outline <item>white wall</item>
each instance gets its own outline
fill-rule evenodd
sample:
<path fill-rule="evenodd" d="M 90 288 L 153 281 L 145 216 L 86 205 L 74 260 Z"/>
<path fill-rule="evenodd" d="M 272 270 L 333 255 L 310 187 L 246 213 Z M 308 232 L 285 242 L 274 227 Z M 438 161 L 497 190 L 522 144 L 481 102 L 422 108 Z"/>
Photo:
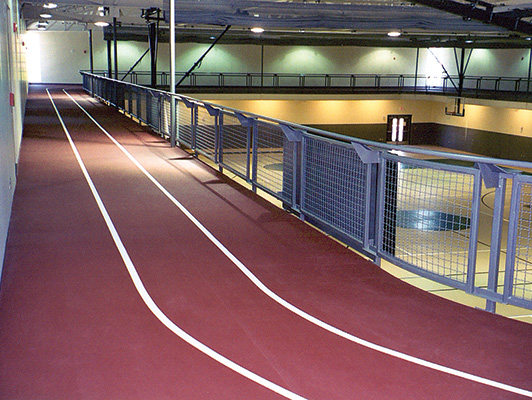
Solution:
<path fill-rule="evenodd" d="M 32 31 L 27 33 L 25 39 L 30 46 L 28 49 L 28 61 L 30 72 L 29 76 L 30 82 L 57 83 L 80 83 L 80 78 L 79 71 L 90 67 L 89 54 L 89 47 L 88 32 L 71 31 L 47 32 Z M 32 67 L 39 67 L 36 72 Z"/>
<path fill-rule="evenodd" d="M 295 73 L 392 74 L 416 74 L 416 49 L 406 48 L 396 48 L 297 46 L 264 46 L 264 71 L 272 73 Z M 89 33 L 64 31 L 48 32 L 31 32 L 38 38 L 40 54 L 35 56 L 35 65 L 40 64 L 42 82 L 53 83 L 80 83 L 78 70 L 89 69 Z M 476 49 L 472 53 L 466 74 L 470 76 L 488 76 L 527 77 L 530 52 L 526 49 Z M 201 72 L 261 72 L 261 45 L 223 45 L 219 44 L 210 52 L 196 71 Z M 441 63 L 452 76 L 458 74 L 454 50 L 449 48 L 419 49 L 418 74 L 430 76 L 434 84 L 439 84 L 445 75 Z M 185 43 L 176 45 L 176 70 L 183 72 L 188 70 L 199 58 L 210 44 Z M 147 42 L 118 42 L 119 70 L 125 72 L 136 62 L 148 47 Z M 103 39 L 103 31 L 93 30 L 94 69 L 99 70 L 107 70 L 107 44 Z M 158 71 L 169 71 L 169 45 L 162 42 L 159 46 Z M 142 71 L 150 71 L 150 58 L 148 53 L 135 70 Z M 31 49 L 30 53 L 35 54 L 35 50 Z M 458 50 L 458 61 L 461 56 Z"/>
<path fill-rule="evenodd" d="M 0 273 L 3 262 L 14 191 L 16 183 L 16 165 L 18 161 L 22 131 L 22 118 L 26 99 L 27 89 L 25 80 L 24 53 L 20 32 L 24 27 L 19 18 L 18 9 L 18 4 L 16 0 L 0 0 L 0 96 L 1 100 L 0 105 L 0 154 Z M 15 99 L 12 106 L 9 99 Z"/>

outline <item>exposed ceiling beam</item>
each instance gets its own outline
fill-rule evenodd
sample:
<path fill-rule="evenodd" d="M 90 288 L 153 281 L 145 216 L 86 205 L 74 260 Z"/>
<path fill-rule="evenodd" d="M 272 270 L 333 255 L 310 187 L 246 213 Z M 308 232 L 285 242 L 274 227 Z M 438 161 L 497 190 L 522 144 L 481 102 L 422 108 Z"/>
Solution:
<path fill-rule="evenodd" d="M 522 20 L 521 16 L 506 12 L 498 13 L 494 11 L 494 5 L 483 2 L 470 2 L 467 4 L 451 0 L 413 0 L 415 4 L 419 4 L 443 11 L 462 16 L 465 20 L 475 20 L 486 24 L 500 27 L 512 31 L 528 35 L 532 35 L 532 24 Z"/>
<path fill-rule="evenodd" d="M 339 29 L 362 30 L 399 30 L 459 32 L 491 32 L 504 31 L 496 25 L 487 25 L 474 21 L 465 25 L 463 19 L 452 14 L 439 12 L 429 7 L 415 6 L 410 3 L 402 3 L 395 5 L 374 4 L 368 3 L 363 4 L 320 2 L 298 2 L 255 0 L 208 0 L 197 2 L 177 0 L 176 5 L 176 23 L 194 25 L 227 25 L 248 27 L 259 25 L 264 28 L 289 28 L 293 29 L 304 28 Z M 170 16 L 166 0 L 163 7 L 166 12 L 166 19 Z"/>

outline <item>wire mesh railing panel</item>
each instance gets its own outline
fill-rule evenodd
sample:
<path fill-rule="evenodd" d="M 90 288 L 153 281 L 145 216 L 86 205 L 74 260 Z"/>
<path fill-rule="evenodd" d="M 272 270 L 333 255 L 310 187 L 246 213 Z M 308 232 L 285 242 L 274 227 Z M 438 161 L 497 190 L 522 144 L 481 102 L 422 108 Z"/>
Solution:
<path fill-rule="evenodd" d="M 364 238 L 366 206 L 367 176 L 367 166 L 360 159 L 351 145 L 313 136 L 304 136 L 302 148 L 302 199 L 301 210 L 304 214 L 314 217 L 362 243 Z"/>
<path fill-rule="evenodd" d="M 513 193 L 514 197 L 512 207 L 510 219 L 510 228 L 512 231 L 509 236 L 514 239 L 509 244 L 509 254 L 512 260 L 507 260 L 507 266 L 509 273 L 511 291 L 510 295 L 512 300 L 518 299 L 522 305 L 532 307 L 532 208 L 532 180 L 530 176 L 519 176 L 514 179 L 515 187 Z"/>
<path fill-rule="evenodd" d="M 156 131 L 160 131 L 159 114 L 160 116 L 159 109 L 160 96 L 156 94 L 158 93 L 152 91 L 148 91 L 146 96 L 147 104 L 147 124 Z"/>
<path fill-rule="evenodd" d="M 147 116 L 147 96 L 149 96 L 148 91 L 146 90 L 141 89 L 140 91 L 139 89 L 139 103 L 137 111 L 138 113 L 138 117 L 142 122 L 147 123 L 148 123 Z"/>
<path fill-rule="evenodd" d="M 293 198 L 294 158 L 294 143 L 288 141 L 279 125 L 258 120 L 254 134 L 253 156 L 254 172 L 253 179 L 255 184 L 262 188 L 281 200 L 288 203 L 293 204 L 295 199 Z"/>
<path fill-rule="evenodd" d="M 244 179 L 248 179 L 250 175 L 249 168 L 250 170 L 251 135 L 250 128 L 243 127 L 238 118 L 234 114 L 226 113 L 222 113 L 223 123 L 221 127 L 220 142 L 220 158 L 219 160 L 221 165 L 230 169 Z"/>
<path fill-rule="evenodd" d="M 193 136 L 192 138 L 193 130 L 192 109 L 187 107 L 184 102 L 178 101 L 176 105 L 176 133 L 177 141 L 182 144 L 190 148 L 193 148 Z"/>
<path fill-rule="evenodd" d="M 120 83 L 116 85 L 116 105 L 118 108 L 123 110 L 125 105 L 125 101 L 124 100 L 126 87 L 125 84 Z"/>
<path fill-rule="evenodd" d="M 445 168 L 439 169 L 436 163 L 429 163 L 418 160 L 401 161 L 397 158 L 384 158 L 381 172 L 384 176 L 380 183 L 384 185 L 382 205 L 379 212 L 382 217 L 382 232 L 380 246 L 383 254 L 396 260 L 400 260 L 403 264 L 447 279 L 464 285 L 467 281 L 470 255 L 470 239 L 472 230 L 473 212 L 479 213 L 474 206 L 474 197 L 481 195 L 475 192 L 475 173 L 466 173 L 465 168 L 458 172 L 455 167 L 450 170 Z"/>
<path fill-rule="evenodd" d="M 82 81 L 83 89 L 86 90 L 90 90 L 90 81 L 92 78 L 88 75 L 82 75 Z"/>
<path fill-rule="evenodd" d="M 170 97 L 165 96 L 161 96 L 160 100 L 161 104 L 160 113 L 160 126 L 161 134 L 166 137 L 171 137 L 171 108 Z"/>
<path fill-rule="evenodd" d="M 138 104 L 137 97 L 137 89 L 134 87 L 133 87 L 130 93 L 130 114 L 136 117 L 137 117 Z"/>
<path fill-rule="evenodd" d="M 206 108 L 202 107 L 197 107 L 197 120 L 195 140 L 195 150 L 214 160 L 216 151 L 216 117 L 210 115 Z"/>

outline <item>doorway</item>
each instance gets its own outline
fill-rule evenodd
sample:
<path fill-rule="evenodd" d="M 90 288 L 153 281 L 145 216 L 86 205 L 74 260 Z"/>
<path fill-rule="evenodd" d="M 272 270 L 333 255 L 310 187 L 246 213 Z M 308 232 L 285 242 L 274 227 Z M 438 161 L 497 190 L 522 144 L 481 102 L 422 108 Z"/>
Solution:
<path fill-rule="evenodd" d="M 412 115 L 388 115 L 387 126 L 387 137 L 386 142 L 390 143 L 406 145 L 410 143 L 410 137 L 412 121 Z"/>

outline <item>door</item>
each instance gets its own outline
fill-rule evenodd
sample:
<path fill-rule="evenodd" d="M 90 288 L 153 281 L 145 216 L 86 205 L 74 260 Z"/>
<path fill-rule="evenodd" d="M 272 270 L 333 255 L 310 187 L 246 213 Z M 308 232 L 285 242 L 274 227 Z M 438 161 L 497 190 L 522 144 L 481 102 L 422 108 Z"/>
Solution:
<path fill-rule="evenodd" d="M 387 143 L 404 144 L 409 144 L 411 129 L 412 119 L 412 115 L 388 115 L 387 128 Z"/>

